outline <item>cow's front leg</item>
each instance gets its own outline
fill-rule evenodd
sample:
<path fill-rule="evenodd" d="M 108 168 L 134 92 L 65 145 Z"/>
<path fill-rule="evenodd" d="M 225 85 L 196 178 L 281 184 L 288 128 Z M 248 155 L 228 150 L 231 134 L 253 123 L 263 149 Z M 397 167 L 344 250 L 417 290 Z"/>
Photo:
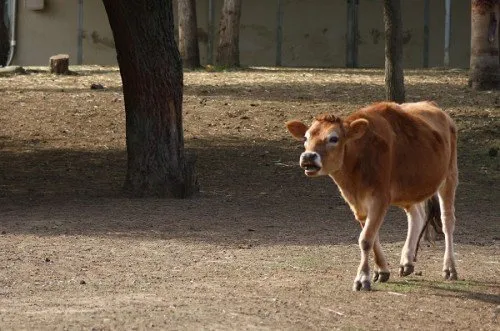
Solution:
<path fill-rule="evenodd" d="M 360 235 L 359 239 L 359 243 L 361 254 L 361 260 L 358 268 L 357 275 L 354 281 L 353 288 L 354 291 L 365 290 L 371 290 L 369 260 L 369 253 L 374 247 L 380 227 L 383 221 L 388 205 L 387 203 L 373 203 L 368 212 L 368 216 Z"/>
<path fill-rule="evenodd" d="M 409 275 L 414 272 L 414 263 L 416 260 L 416 254 L 419 237 L 425 225 L 425 202 L 421 203 L 415 204 L 406 210 L 408 221 L 408 229 L 406 241 L 401 254 L 400 267 L 399 274 L 401 277 Z"/>
<path fill-rule="evenodd" d="M 376 267 L 373 274 L 373 282 L 387 282 L 390 277 L 390 273 L 387 262 L 383 253 L 381 245 L 379 239 L 378 233 L 374 241 L 373 248 L 375 263 Z M 362 229 L 364 228 L 364 224 L 366 220 L 366 217 L 360 220 L 356 214 L 356 216 L 360 224 Z"/>
<path fill-rule="evenodd" d="M 377 233 L 374 243 L 373 249 L 376 268 L 373 275 L 373 282 L 387 282 L 390 276 L 390 272 L 388 266 L 388 264 L 385 258 L 379 239 L 379 235 Z"/>

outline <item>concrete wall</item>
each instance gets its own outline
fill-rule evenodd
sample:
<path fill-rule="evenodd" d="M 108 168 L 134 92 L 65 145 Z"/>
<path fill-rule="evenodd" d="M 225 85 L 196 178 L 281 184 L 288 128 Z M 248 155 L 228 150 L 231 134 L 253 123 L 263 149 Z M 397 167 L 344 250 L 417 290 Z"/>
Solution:
<path fill-rule="evenodd" d="M 83 64 L 99 64 L 104 65 L 117 63 L 113 37 L 104 6 L 101 0 L 84 0 L 83 31 Z"/>
<path fill-rule="evenodd" d="M 360 67 L 384 67 L 384 38 L 383 5 L 381 0 L 360 0 L 359 7 L 359 28 L 360 40 L 358 51 L 358 62 Z M 418 68 L 423 66 L 424 36 L 424 0 L 402 0 L 403 40 L 404 47 L 403 51 L 404 63 L 404 68 Z M 467 68 L 469 64 L 470 42 L 470 1 L 456 0 L 452 1 L 450 55 L 450 66 Z M 429 67 L 436 67 L 443 66 L 444 56 L 444 40 L 445 30 L 444 26 L 445 0 L 430 0 L 429 32 Z"/>
<path fill-rule="evenodd" d="M 345 66 L 346 54 L 346 29 L 347 25 L 346 16 L 347 11 L 346 1 L 340 0 L 332 0 L 328 1 L 318 0 L 291 0 L 285 1 L 284 10 L 283 35 L 283 66 L 336 67 L 341 67 Z"/>
<path fill-rule="evenodd" d="M 346 63 L 347 0 L 282 0 L 283 16 L 282 65 L 297 67 L 344 67 Z M 69 53 L 71 65 L 77 62 L 77 0 L 45 0 L 46 8 L 41 11 L 26 10 L 23 1 L 18 1 L 17 48 L 13 63 L 25 65 L 45 65 L 52 54 Z M 278 0 L 252 0 L 243 2 L 240 36 L 240 63 L 245 66 L 272 66 L 276 64 L 277 22 Z M 83 64 L 117 64 L 113 39 L 102 0 L 84 0 L 84 19 Z M 359 0 L 359 26 L 358 67 L 384 67 L 384 33 L 382 0 Z M 402 7 L 404 38 L 404 68 L 423 67 L 423 22 L 424 0 L 403 0 Z M 453 0 L 452 5 L 452 25 L 450 59 L 450 67 L 468 67 L 470 47 L 470 0 Z M 443 66 L 444 50 L 444 0 L 430 0 L 430 22 L 429 67 Z M 208 0 L 197 0 L 197 7 L 201 62 L 207 64 L 210 56 L 208 52 L 210 29 Z M 217 46 L 217 32 L 223 0 L 213 0 L 213 60 Z M 177 13 L 177 1 L 174 0 L 174 17 Z"/>
<path fill-rule="evenodd" d="M 13 61 L 14 64 L 28 65 L 48 65 L 49 57 L 55 54 L 62 53 L 66 53 L 70 55 L 70 59 L 76 59 L 77 51 L 77 1 L 57 0 L 45 0 L 45 9 L 38 11 L 29 10 L 25 8 L 24 1 L 18 1 L 17 12 L 17 29 L 16 34 L 17 44 Z"/>

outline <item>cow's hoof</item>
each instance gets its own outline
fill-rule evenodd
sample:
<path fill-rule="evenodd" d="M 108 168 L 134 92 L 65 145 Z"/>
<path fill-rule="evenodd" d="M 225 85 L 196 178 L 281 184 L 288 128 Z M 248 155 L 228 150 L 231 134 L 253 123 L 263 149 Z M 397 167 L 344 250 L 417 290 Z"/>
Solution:
<path fill-rule="evenodd" d="M 390 272 L 382 272 L 384 271 L 376 272 L 378 271 L 374 272 L 373 281 L 376 282 L 386 282 L 389 280 L 390 276 Z"/>
<path fill-rule="evenodd" d="M 444 279 L 449 280 L 457 280 L 458 278 L 458 276 L 456 270 L 450 270 L 446 269 L 443 271 L 443 275 Z"/>
<path fill-rule="evenodd" d="M 370 281 L 362 281 L 364 282 L 359 281 L 355 281 L 353 287 L 353 291 L 361 291 L 359 290 L 369 291 L 371 290 L 371 286 Z"/>
<path fill-rule="evenodd" d="M 402 277 L 407 276 L 413 273 L 414 271 L 414 266 L 410 264 L 407 264 L 403 266 L 400 266 L 399 272 L 399 276 Z"/>

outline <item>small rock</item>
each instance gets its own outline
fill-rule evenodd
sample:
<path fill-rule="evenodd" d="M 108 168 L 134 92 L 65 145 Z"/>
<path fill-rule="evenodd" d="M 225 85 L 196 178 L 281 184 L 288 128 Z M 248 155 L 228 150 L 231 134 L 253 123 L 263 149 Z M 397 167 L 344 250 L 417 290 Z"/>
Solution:
<path fill-rule="evenodd" d="M 45 262 L 48 262 L 46 263 L 51 262 L 50 258 L 46 257 L 45 260 Z"/>
<path fill-rule="evenodd" d="M 80 283 L 81 285 L 85 285 L 86 283 L 86 281 L 85 280 L 81 280 Z"/>
<path fill-rule="evenodd" d="M 91 90 L 95 90 L 104 89 L 104 86 L 102 84 L 94 83 L 92 84 L 91 84 L 90 88 Z"/>
<path fill-rule="evenodd" d="M 2 233 L 0 234 L 5 235 L 6 233 L 6 231 L 4 230 L 0 232 Z"/>

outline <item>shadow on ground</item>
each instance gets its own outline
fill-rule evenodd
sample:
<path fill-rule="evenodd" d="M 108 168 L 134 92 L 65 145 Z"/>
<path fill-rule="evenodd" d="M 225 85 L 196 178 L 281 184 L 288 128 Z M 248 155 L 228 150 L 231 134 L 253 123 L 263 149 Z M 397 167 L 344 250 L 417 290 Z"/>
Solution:
<path fill-rule="evenodd" d="M 3 170 L 0 189 L 0 197 L 2 221 L 0 231 L 38 235 L 109 235 L 143 237 L 164 239 L 178 238 L 249 247 L 253 245 L 288 244 L 306 245 L 356 244 L 359 228 L 335 187 L 328 178 L 307 179 L 296 164 L 300 151 L 295 142 L 286 143 L 266 140 L 252 141 L 221 137 L 217 142 L 199 139 L 187 142 L 190 151 L 197 154 L 197 167 L 201 190 L 198 196 L 185 200 L 129 199 L 122 196 L 121 187 L 125 175 L 126 155 L 124 150 L 82 151 L 60 150 L 35 150 L 31 152 L 6 152 L 8 147 L 26 143 L 5 139 L 1 141 L 5 151 L 0 153 L 0 166 Z M 487 245 L 498 239 L 498 222 L 491 222 L 498 214 L 498 208 L 494 207 L 496 197 L 479 190 L 485 183 L 477 169 L 467 168 L 465 173 L 460 173 L 463 180 L 458 196 L 457 207 L 458 213 L 457 242 Z M 406 233 L 406 221 L 402 212 L 393 208 L 387 217 L 381 236 L 383 242 L 403 241 Z M 466 219 L 471 207 L 477 210 L 477 217 Z M 464 156 L 464 161 L 476 156 Z"/>

